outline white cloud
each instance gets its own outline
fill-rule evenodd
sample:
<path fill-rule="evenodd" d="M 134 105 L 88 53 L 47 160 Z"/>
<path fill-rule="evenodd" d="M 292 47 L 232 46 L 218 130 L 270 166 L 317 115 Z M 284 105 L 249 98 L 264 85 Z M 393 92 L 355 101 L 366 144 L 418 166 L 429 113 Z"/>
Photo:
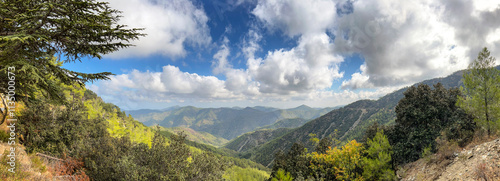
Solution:
<path fill-rule="evenodd" d="M 262 0 L 258 2 L 256 8 L 251 12 L 263 22 L 268 29 L 273 30 L 277 29 L 283 31 L 289 36 L 293 36 L 305 34 L 310 34 L 323 33 L 325 29 L 329 28 L 333 25 L 336 14 L 336 10 L 335 3 L 330 0 L 310 0 L 306 1 L 302 0 Z"/>
<path fill-rule="evenodd" d="M 188 0 L 168 0 L 164 1 L 156 0 L 109 0 L 110 6 L 123 12 L 119 23 L 127 25 L 130 28 L 146 28 L 143 32 L 147 34 L 146 36 L 130 42 L 136 46 L 127 48 L 108 55 L 113 58 L 119 58 L 135 56 L 136 57 L 147 56 L 153 54 L 160 54 L 172 57 L 181 57 L 186 54 L 185 45 L 198 46 L 206 46 L 212 42 L 207 24 L 208 18 L 202 7 L 198 7 Z"/>
<path fill-rule="evenodd" d="M 220 50 L 215 54 L 214 54 L 213 58 L 215 59 L 212 63 L 213 69 L 213 73 L 216 74 L 220 74 L 225 72 L 232 67 L 229 62 L 228 59 L 230 52 L 228 45 L 229 41 L 227 38 L 228 37 L 224 37 L 223 45 L 220 46 Z"/>
<path fill-rule="evenodd" d="M 220 80 L 213 76 L 201 76 L 195 73 L 182 72 L 178 67 L 168 65 L 163 67 L 162 72 L 141 72 L 137 70 L 133 70 L 132 73 L 113 76 L 111 76 L 109 81 L 103 81 L 99 83 L 99 88 L 97 89 L 93 86 L 93 90 L 105 95 L 113 96 L 136 101 L 147 101 L 162 102 L 177 101 L 185 99 L 204 99 L 208 100 L 215 99 L 229 99 L 234 98 L 233 94 L 225 88 L 224 81 Z"/>
<path fill-rule="evenodd" d="M 338 0 L 313 0 L 309 1 L 297 0 L 260 0 L 251 12 L 257 21 L 251 23 L 248 33 L 241 39 L 242 43 L 240 47 L 232 46 L 227 38 L 223 40 L 217 52 L 213 55 L 212 70 L 214 74 L 226 77 L 222 80 L 214 76 L 201 76 L 194 73 L 182 72 L 179 68 L 170 65 L 163 67 L 162 72 L 142 72 L 135 70 L 128 74 L 113 76 L 110 81 L 101 83 L 98 88 L 92 87 L 95 91 L 106 92 L 111 97 L 119 97 L 129 102 L 148 101 L 161 102 L 194 103 L 216 101 L 220 103 L 237 102 L 249 105 L 258 103 L 275 106 L 306 103 L 318 106 L 328 106 L 349 103 L 358 99 L 377 98 L 393 91 L 403 86 L 427 79 L 446 75 L 466 67 L 482 47 L 487 46 L 496 57 L 500 57 L 500 51 L 494 51 L 500 47 L 500 7 L 491 1 L 453 0 L 427 0 L 407 1 L 381 0 L 377 1 L 365 0 L 350 1 Z M 136 49 L 118 52 L 118 55 L 147 55 L 153 53 L 161 53 L 171 56 L 181 56 L 185 54 L 184 44 L 206 45 L 211 42 L 207 25 L 208 19 L 202 9 L 185 0 L 177 0 L 173 3 L 157 4 L 130 0 L 126 6 L 134 5 L 131 11 L 138 11 L 137 20 L 124 19 L 129 22 L 144 23 L 144 26 L 152 26 L 153 38 L 140 40 Z M 360 54 L 365 60 L 357 72 L 352 74 L 350 79 L 342 82 L 340 92 L 330 91 L 331 85 L 345 75 L 338 67 L 344 61 L 342 55 Z M 265 33 L 281 33 L 297 43 L 295 47 L 285 49 L 263 50 L 261 44 Z M 235 68 L 231 61 L 243 53 L 247 68 Z M 143 18 L 147 16 L 167 17 L 158 24 L 158 19 Z M 258 57 L 258 51 L 266 51 L 264 56 Z M 142 10 L 150 5 L 152 9 Z M 235 6 L 244 1 L 237 1 Z"/>
<path fill-rule="evenodd" d="M 259 1 L 255 8 L 252 12 L 267 29 L 274 32 L 279 31 L 283 32 L 290 37 L 299 37 L 297 46 L 289 50 L 280 49 L 278 50 L 269 50 L 267 54 L 264 58 L 254 58 L 254 53 L 259 47 L 252 43 L 260 41 L 260 37 L 255 35 L 253 30 L 248 31 L 252 41 L 245 47 L 244 51 L 248 58 L 247 63 L 248 71 L 256 81 L 260 83 L 259 89 L 261 93 L 284 95 L 289 95 L 330 88 L 334 80 L 342 77 L 343 73 L 339 71 L 338 65 L 343 61 L 343 58 L 335 54 L 333 44 L 330 37 L 325 33 L 327 29 L 332 27 L 335 21 L 336 15 L 336 9 L 334 1 L 324 0 L 303 1 L 299 0 L 286 1 L 278 0 L 270 1 Z"/>
<path fill-rule="evenodd" d="M 469 0 L 445 0 L 441 1 L 423 0 L 407 2 L 387 0 L 375 1 L 354 1 L 354 12 L 337 19 L 337 28 L 333 31 L 337 38 L 335 39 L 336 51 L 343 54 L 360 53 L 365 59 L 365 64 L 360 67 L 361 71 L 353 74 L 351 80 L 343 82 L 342 87 L 352 89 L 361 88 L 382 87 L 392 85 L 400 85 L 417 82 L 430 78 L 447 75 L 453 72 L 467 67 L 470 61 L 476 57 L 480 49 L 485 46 L 495 48 L 495 42 L 487 42 L 486 37 L 493 36 L 494 30 L 500 27 L 500 8 L 486 8 L 485 12 L 474 8 L 478 2 Z M 346 34 L 348 38 L 343 38 Z"/>
<path fill-rule="evenodd" d="M 256 81 L 260 83 L 260 92 L 264 93 L 287 94 L 301 93 L 308 92 L 313 90 L 329 88 L 334 80 L 343 76 L 339 71 L 338 64 L 343 61 L 342 57 L 333 54 L 333 45 L 329 37 L 325 34 L 320 34 L 311 36 L 302 36 L 297 47 L 287 50 L 282 49 L 268 52 L 264 59 L 249 59 L 247 63 L 249 72 Z"/>

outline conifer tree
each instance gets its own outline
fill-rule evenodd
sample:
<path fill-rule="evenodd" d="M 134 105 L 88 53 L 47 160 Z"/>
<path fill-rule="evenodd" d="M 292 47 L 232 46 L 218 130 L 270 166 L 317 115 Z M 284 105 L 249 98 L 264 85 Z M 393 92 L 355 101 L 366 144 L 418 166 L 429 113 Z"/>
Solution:
<path fill-rule="evenodd" d="M 107 2 L 99 2 L 95 0 L 1 0 L 0 6 L 0 92 L 6 93 L 8 80 L 7 76 L 8 70 L 13 70 L 16 75 L 16 95 L 28 97 L 32 100 L 36 98 L 35 93 L 39 89 L 45 91 L 43 96 L 56 100 L 62 101 L 59 88 L 53 80 L 57 79 L 63 83 L 69 85 L 76 82 L 82 85 L 86 82 L 109 78 L 110 72 L 92 73 L 84 73 L 69 70 L 61 67 L 62 63 L 81 61 L 85 58 L 101 58 L 105 54 L 131 46 L 128 42 L 144 35 L 138 32 L 142 29 L 127 29 L 125 25 L 116 24 L 120 17 L 120 11 L 111 8 Z"/>
<path fill-rule="evenodd" d="M 363 178 L 369 180 L 395 180 L 395 176 L 394 172 L 391 167 L 391 160 L 392 148 L 386 136 L 384 135 L 383 130 L 379 130 L 373 139 L 368 139 L 367 144 L 367 148 L 366 150 L 367 156 L 363 158 L 362 163 L 363 161 Z"/>
<path fill-rule="evenodd" d="M 498 129 L 500 118 L 500 70 L 495 68 L 495 58 L 491 56 L 486 47 L 478 54 L 478 57 L 469 65 L 468 69 L 464 72 L 462 82 L 463 80 L 464 86 L 460 88 L 464 96 L 459 96 L 457 104 L 473 116 L 476 123 L 487 130 L 488 136 Z"/>

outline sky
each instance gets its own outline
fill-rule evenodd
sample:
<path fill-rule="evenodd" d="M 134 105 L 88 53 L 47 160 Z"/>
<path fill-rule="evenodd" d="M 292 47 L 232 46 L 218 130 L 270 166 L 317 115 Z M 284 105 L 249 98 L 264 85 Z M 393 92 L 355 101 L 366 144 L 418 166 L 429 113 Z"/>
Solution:
<path fill-rule="evenodd" d="M 458 70 L 465 69 L 483 47 L 487 47 L 500 64 L 500 2 L 491 0 L 418 0 L 410 1 L 388 0 L 145 0 L 110 0 L 108 5 L 123 12 L 118 24 L 126 24 L 130 28 L 142 28 L 147 35 L 131 42 L 134 46 L 105 55 L 102 59 L 87 58 L 81 62 L 63 64 L 68 69 L 87 73 L 112 72 L 110 80 L 87 83 L 86 87 L 95 92 L 105 100 L 126 109 L 163 109 L 171 106 L 224 107 L 270 106 L 281 108 L 290 108 L 305 104 L 312 107 L 330 107 L 348 104 L 361 99 L 376 99 L 398 89 L 428 79 L 446 76 Z"/>

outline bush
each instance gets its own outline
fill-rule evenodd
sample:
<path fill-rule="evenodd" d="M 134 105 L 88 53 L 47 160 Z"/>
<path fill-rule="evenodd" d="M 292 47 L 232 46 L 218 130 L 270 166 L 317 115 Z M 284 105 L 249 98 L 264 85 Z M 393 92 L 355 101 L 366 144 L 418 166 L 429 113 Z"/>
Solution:
<path fill-rule="evenodd" d="M 282 169 L 279 169 L 276 173 L 275 177 L 272 178 L 271 181 L 292 181 L 294 179 L 290 174 L 290 172 L 286 172 Z"/>
<path fill-rule="evenodd" d="M 7 143 L 10 136 L 8 133 L 2 130 L 0 130 L 0 141 L 4 143 Z"/>
<path fill-rule="evenodd" d="M 438 147 L 437 146 L 438 151 L 437 152 L 439 158 L 438 159 L 439 161 L 443 161 L 445 159 L 452 159 L 455 157 L 455 153 L 459 148 L 459 146 L 457 142 L 452 140 L 450 141 L 448 141 L 448 139 L 442 137 L 438 137 L 436 140 Z"/>

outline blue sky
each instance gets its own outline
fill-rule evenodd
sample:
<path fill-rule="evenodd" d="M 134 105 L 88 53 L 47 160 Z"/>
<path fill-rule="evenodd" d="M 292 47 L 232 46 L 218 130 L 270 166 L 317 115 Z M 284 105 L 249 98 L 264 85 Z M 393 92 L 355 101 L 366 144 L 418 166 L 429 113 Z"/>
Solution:
<path fill-rule="evenodd" d="M 123 12 L 120 23 L 136 28 L 143 28 L 148 35 L 132 42 L 135 46 L 106 55 L 101 60 L 87 59 L 82 62 L 65 64 L 64 67 L 72 70 L 91 73 L 108 71 L 115 74 L 110 80 L 87 84 L 87 88 L 93 90 L 105 100 L 126 109 L 155 108 L 159 109 L 176 105 L 191 105 L 200 107 L 267 106 L 286 108 L 304 104 L 314 107 L 341 106 L 360 99 L 375 99 L 397 89 L 426 79 L 444 76 L 466 67 L 483 46 L 487 46 L 498 58 L 500 43 L 500 5 L 491 1 L 453 0 L 420 0 L 410 3 L 391 0 L 313 0 L 309 1 L 295 0 L 218 0 L 210 1 L 188 0 L 110 0 L 110 6 Z"/>

